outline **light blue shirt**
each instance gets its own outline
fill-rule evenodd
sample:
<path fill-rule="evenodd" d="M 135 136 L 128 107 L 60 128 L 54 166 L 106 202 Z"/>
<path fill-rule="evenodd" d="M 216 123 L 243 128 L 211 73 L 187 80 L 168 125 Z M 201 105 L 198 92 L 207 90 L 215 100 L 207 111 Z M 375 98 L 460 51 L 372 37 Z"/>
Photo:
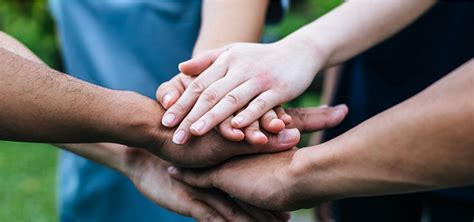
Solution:
<path fill-rule="evenodd" d="M 89 82 L 115 89 L 132 90 L 153 98 L 156 88 L 162 83 L 178 73 L 177 65 L 190 57 L 199 30 L 200 20 L 201 1 L 131 0 L 50 0 L 50 7 L 57 24 L 67 73 Z M 160 207 L 143 196 L 126 177 L 110 169 L 70 153 L 63 152 L 60 159 L 59 180 L 59 205 L 61 221 L 95 221 L 99 222 L 116 221 L 170 221 L 177 222 L 194 220 L 173 213 Z"/>

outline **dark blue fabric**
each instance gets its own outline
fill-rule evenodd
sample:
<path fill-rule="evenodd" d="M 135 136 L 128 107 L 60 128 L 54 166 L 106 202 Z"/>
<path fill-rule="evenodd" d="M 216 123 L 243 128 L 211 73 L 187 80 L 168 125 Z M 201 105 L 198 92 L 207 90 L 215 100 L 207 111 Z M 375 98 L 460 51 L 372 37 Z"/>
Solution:
<path fill-rule="evenodd" d="M 346 103 L 350 110 L 346 119 L 337 127 L 325 133 L 325 141 L 341 134 L 365 120 L 407 99 L 421 91 L 473 57 L 474 53 L 474 2 L 453 2 L 449 3 L 443 2 L 438 4 L 410 26 L 384 42 L 348 62 L 344 67 L 333 103 L 335 104 Z M 468 187 L 435 192 L 438 195 L 474 200 L 474 187 Z"/>

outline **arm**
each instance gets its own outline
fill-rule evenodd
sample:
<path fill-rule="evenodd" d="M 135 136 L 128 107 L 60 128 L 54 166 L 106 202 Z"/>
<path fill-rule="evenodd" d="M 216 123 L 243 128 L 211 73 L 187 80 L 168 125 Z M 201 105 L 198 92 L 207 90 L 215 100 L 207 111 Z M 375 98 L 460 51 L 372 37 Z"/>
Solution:
<path fill-rule="evenodd" d="M 388 0 L 382 3 L 375 1 L 361 1 L 353 0 L 344 3 L 326 15 L 302 28 L 278 42 L 270 44 L 256 44 L 244 43 L 234 44 L 215 50 L 206 53 L 201 56 L 180 64 L 180 70 L 187 75 L 199 75 L 194 84 L 203 92 L 200 96 L 192 93 L 193 87 L 188 88 L 184 93 L 182 101 L 187 101 L 169 109 L 173 111 L 177 107 L 189 107 L 197 101 L 193 108 L 196 112 L 200 114 L 196 121 L 192 121 L 192 128 L 201 122 L 206 123 L 198 130 L 191 132 L 195 135 L 201 135 L 211 130 L 214 126 L 234 113 L 242 109 L 232 120 L 232 126 L 236 128 L 246 127 L 273 107 L 295 98 L 305 90 L 320 70 L 348 59 L 363 51 L 393 34 L 414 20 L 433 5 L 437 1 L 431 0 L 409 1 Z"/>
<path fill-rule="evenodd" d="M 299 133 L 297 129 L 290 129 L 284 130 L 278 134 L 269 136 L 269 142 L 263 146 L 251 145 L 245 142 L 235 143 L 228 142 L 216 133 L 212 132 L 201 138 L 196 138 L 191 141 L 189 146 L 178 146 L 171 142 L 172 130 L 161 126 L 160 121 L 164 112 L 163 108 L 155 101 L 135 93 L 107 89 L 84 82 L 51 69 L 42 64 L 24 58 L 9 50 L 22 47 L 21 52 L 29 52 L 22 44 L 16 44 L 0 48 L 0 75 L 2 80 L 0 90 L 2 94 L 0 105 L 0 138 L 7 140 L 44 142 L 53 143 L 94 142 L 112 142 L 134 147 L 142 147 L 161 158 L 182 166 L 206 166 L 216 164 L 233 156 L 249 153 L 266 152 L 275 152 L 291 148 L 299 142 Z M 340 122 L 347 113 L 347 107 L 297 110 L 290 111 L 295 117 L 295 121 L 290 127 L 311 131 L 333 126 Z"/>
<path fill-rule="evenodd" d="M 133 145 L 142 145 L 153 138 L 150 134 L 153 130 L 154 125 L 149 122 L 154 120 L 158 121 L 157 116 L 148 120 L 149 116 L 153 116 L 157 106 L 155 102 L 135 93 L 111 90 L 87 83 L 51 69 L 35 60 L 34 56 L 23 58 L 21 53 L 29 52 L 25 50 L 17 50 L 18 55 L 11 50 L 19 47 L 2 47 L 7 44 L 3 40 L 0 49 L 0 95 L 1 93 L 0 110 L 0 138 L 6 140 L 46 142 L 101 142 L 113 141 Z"/>
<path fill-rule="evenodd" d="M 238 158 L 213 169 L 204 171 L 169 168 L 170 172 L 177 178 L 199 187 L 216 187 L 239 199 L 267 209 L 294 209 L 313 206 L 323 201 L 351 197 L 403 193 L 466 185 L 474 183 L 474 136 L 474 102 L 472 98 L 474 94 L 474 59 L 464 65 L 412 98 L 366 121 L 344 134 L 323 144 L 298 150 L 293 150 L 271 155 L 261 155 L 245 158 Z"/>
<path fill-rule="evenodd" d="M 265 20 L 265 16 L 269 0 L 233 0 L 229 1 L 213 0 L 204 0 L 201 15 L 201 25 L 199 35 L 193 51 L 193 58 L 209 50 L 215 49 L 235 42 L 259 42 Z"/>

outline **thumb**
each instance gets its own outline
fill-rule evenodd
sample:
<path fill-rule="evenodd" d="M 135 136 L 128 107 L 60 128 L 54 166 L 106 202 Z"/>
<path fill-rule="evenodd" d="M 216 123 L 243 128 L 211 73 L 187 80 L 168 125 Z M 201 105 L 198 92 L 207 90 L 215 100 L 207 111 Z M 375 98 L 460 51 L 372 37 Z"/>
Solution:
<path fill-rule="evenodd" d="M 344 119 L 348 112 L 348 107 L 343 104 L 333 107 L 302 108 L 298 108 L 288 109 L 286 111 L 292 118 L 292 123 L 286 127 L 288 128 L 296 128 L 303 132 L 311 132 L 331 128 L 339 124 Z"/>
<path fill-rule="evenodd" d="M 178 66 L 179 69 L 183 74 L 191 76 L 196 76 L 200 74 L 210 66 L 214 63 L 214 62 L 221 54 L 227 50 L 227 47 L 223 47 L 213 50 L 211 50 L 200 55 L 196 57 L 181 63 Z"/>

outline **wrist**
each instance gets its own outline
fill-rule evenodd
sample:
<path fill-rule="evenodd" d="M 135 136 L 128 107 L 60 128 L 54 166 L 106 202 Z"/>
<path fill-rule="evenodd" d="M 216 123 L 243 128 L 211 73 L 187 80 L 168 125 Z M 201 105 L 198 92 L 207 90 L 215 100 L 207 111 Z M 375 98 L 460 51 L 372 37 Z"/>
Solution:
<path fill-rule="evenodd" d="M 295 154 L 293 159 L 290 165 L 290 169 L 293 179 L 297 184 L 295 185 L 299 191 L 305 195 L 305 200 L 309 205 L 322 202 L 339 199 L 344 197 L 344 194 L 340 192 L 340 188 L 339 183 L 344 183 L 343 178 L 338 177 L 339 166 L 341 162 L 340 157 L 334 153 L 330 147 L 326 147 L 323 143 L 316 146 L 299 149 Z"/>
<path fill-rule="evenodd" d="M 164 112 L 160 105 L 155 101 L 137 93 L 128 91 L 116 91 L 116 98 L 113 106 L 115 110 L 114 121 L 114 128 L 112 129 L 114 142 L 127 145 L 133 147 L 137 147 L 146 148 L 152 145 L 157 146 L 164 141 L 163 128 L 160 123 L 161 118 Z"/>
<path fill-rule="evenodd" d="M 305 55 L 312 64 L 317 67 L 318 71 L 324 68 L 328 67 L 328 63 L 330 56 L 334 50 L 324 36 L 320 33 L 314 33 L 307 25 L 298 31 L 291 34 L 286 37 L 280 41 L 284 44 L 289 46 L 299 53 Z"/>

